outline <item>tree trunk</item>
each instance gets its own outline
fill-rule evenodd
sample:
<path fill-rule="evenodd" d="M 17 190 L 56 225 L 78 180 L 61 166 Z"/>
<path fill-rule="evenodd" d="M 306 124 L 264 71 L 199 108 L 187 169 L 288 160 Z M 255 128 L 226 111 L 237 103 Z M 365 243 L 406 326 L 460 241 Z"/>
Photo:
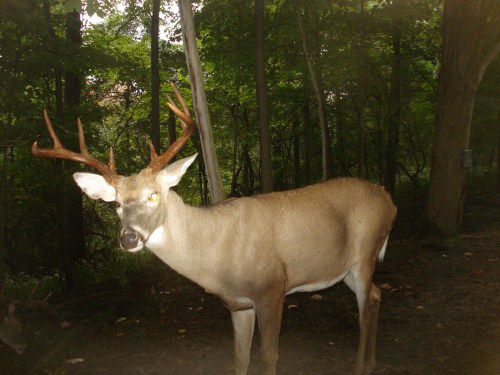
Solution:
<path fill-rule="evenodd" d="M 151 140 L 158 154 L 161 152 L 160 147 L 160 83 L 159 58 L 159 26 L 160 4 L 160 0 L 153 0 L 151 36 L 151 112 L 150 116 L 151 118 Z"/>
<path fill-rule="evenodd" d="M 211 193 L 212 203 L 216 203 L 225 199 L 225 192 L 223 186 L 216 155 L 206 97 L 201 63 L 197 47 L 194 23 L 190 0 L 179 0 L 179 5 L 182 28 L 182 34 L 191 86 L 195 110 L 201 142 L 203 157 Z"/>
<path fill-rule="evenodd" d="M 50 1 L 44 0 L 43 5 L 44 16 L 49 37 L 50 47 L 54 54 L 53 63 L 54 82 L 55 90 L 55 110 L 56 124 L 63 127 L 64 121 L 63 92 L 63 71 L 62 66 L 63 62 L 59 57 L 61 55 L 62 42 L 56 34 L 50 7 Z M 61 198 L 66 194 L 66 184 L 70 184 L 69 179 L 64 180 L 63 163 L 61 160 L 54 160 L 54 166 L 59 177 L 58 182 L 55 190 L 53 199 L 57 205 L 57 212 L 64 214 L 64 209 L 65 205 Z M 56 249 L 46 249 L 43 253 L 43 262 L 51 265 L 56 268 L 60 268 L 63 273 L 68 273 L 68 271 L 64 271 L 65 267 L 63 257 L 64 252 L 60 252 L 64 249 L 65 243 L 62 238 L 58 238 L 56 242 Z M 55 220 L 57 225 L 57 231 L 60 232 L 65 230 L 63 223 L 63 216 L 59 215 Z"/>
<path fill-rule="evenodd" d="M 270 127 L 269 114 L 267 103 L 267 91 L 265 81 L 264 35 L 264 0 L 255 0 L 255 42 L 254 46 L 256 83 L 259 130 L 260 158 L 260 189 L 262 193 L 273 192 L 273 177 L 271 153 Z"/>
<path fill-rule="evenodd" d="M 497 119 L 497 123 L 496 140 L 496 161 L 497 165 L 496 174 L 496 188 L 497 192 L 500 192 L 500 110 L 498 107 L 497 110 L 496 115 Z"/>
<path fill-rule="evenodd" d="M 466 171 L 461 164 L 461 152 L 469 146 L 471 120 L 476 90 L 487 64 L 492 61 L 491 53 L 486 55 L 486 59 L 482 61 L 481 53 L 486 25 L 494 0 L 447 0 L 444 4 L 444 12 L 442 24 L 442 55 L 439 75 L 436 124 L 427 208 L 427 214 L 431 223 L 445 234 L 450 235 L 457 232 L 462 222 L 465 198 L 466 180 Z"/>
<path fill-rule="evenodd" d="M 297 21 L 302 41 L 303 52 L 311 78 L 317 103 L 317 112 L 320 124 L 322 147 L 322 179 L 326 180 L 333 177 L 333 162 L 331 152 L 331 141 L 326 114 L 325 105 L 325 97 L 319 84 L 316 73 L 313 67 L 312 60 L 308 50 L 307 41 L 301 17 L 297 9 Z"/>
<path fill-rule="evenodd" d="M 65 84 L 64 95 L 64 101 L 70 112 L 75 111 L 77 106 L 80 104 L 81 88 L 81 74 L 78 68 L 74 68 L 75 63 L 71 68 L 67 67 L 64 77 Z M 81 27 L 80 13 L 76 11 L 66 13 L 66 38 L 69 45 L 70 53 L 70 58 L 74 58 L 77 61 L 76 57 L 79 53 L 82 44 Z"/>
<path fill-rule="evenodd" d="M 338 95 L 336 99 L 335 106 L 336 129 L 336 133 L 334 153 L 335 158 L 337 167 L 336 173 L 340 175 L 348 175 L 349 172 L 344 159 L 346 158 L 345 146 L 346 132 L 345 120 L 344 105 L 344 100 L 341 95 Z"/>
<path fill-rule="evenodd" d="M 83 214 L 82 203 L 82 194 L 79 188 L 69 178 L 65 178 L 67 174 L 63 167 L 62 172 L 64 175 L 61 181 L 65 181 L 61 184 L 62 191 L 59 204 L 60 231 L 59 252 L 63 257 L 63 271 L 66 277 L 67 286 L 71 289 L 75 287 L 75 268 L 78 261 L 85 258 L 86 254 Z M 65 85 L 64 88 L 64 98 L 66 109 L 71 119 L 68 123 L 70 127 L 70 134 L 76 134 L 76 128 L 75 124 L 78 107 L 80 103 L 81 83 L 81 74 L 77 68 L 68 69 L 64 76 Z M 66 38 L 73 58 L 78 55 L 82 43 L 80 13 L 76 11 L 66 13 Z"/>
<path fill-rule="evenodd" d="M 365 64 L 365 45 L 364 47 L 365 39 L 365 0 L 360 0 L 360 23 L 359 30 L 358 53 L 358 133 L 358 155 L 359 159 L 358 168 L 358 177 L 367 178 L 367 171 L 365 149 L 365 140 L 366 136 L 365 121 L 365 106 L 366 100 L 365 85 L 366 81 Z"/>
<path fill-rule="evenodd" d="M 238 177 L 239 171 L 238 166 L 239 144 L 239 118 L 239 112 L 238 97 L 235 104 L 231 106 L 231 110 L 233 122 L 233 142 L 232 165 L 231 169 L 232 173 L 231 184 L 230 197 L 233 197 L 237 195 L 238 185 Z M 236 91 L 239 92 L 239 90 Z"/>
<path fill-rule="evenodd" d="M 5 261 L 6 250 L 5 231 L 5 194 L 8 178 L 7 179 L 8 161 L 9 161 L 8 154 L 8 141 L 10 137 L 10 130 L 12 127 L 13 120 L 12 113 L 12 103 L 8 102 L 8 110 L 4 136 L 3 134 L 4 145 L 2 145 L 2 163 L 0 181 L 0 278 L 9 271 Z M 14 86 L 15 82 L 14 79 L 17 74 L 15 73 L 10 86 Z M 20 48 L 16 51 L 20 52 Z M 16 65 L 16 72 L 17 70 L 17 63 Z"/>
<path fill-rule="evenodd" d="M 11 130 L 13 126 L 14 105 L 16 100 L 15 96 L 10 95 L 6 97 L 6 106 L 7 112 L 4 131 L 2 135 L 2 146 L 0 146 L 2 158 L 0 181 L 0 278 L 5 273 L 9 272 L 9 269 L 5 262 L 5 258 L 7 248 L 6 243 L 6 234 L 5 230 L 6 224 L 5 208 L 7 184 L 8 184 L 8 171 L 10 158 L 8 153 L 12 154 L 12 146 L 8 146 L 11 136 Z M 16 41 L 12 41 L 12 47 L 15 48 L 15 57 L 12 65 L 10 78 L 7 82 L 7 90 L 12 93 L 16 92 L 16 88 L 18 81 L 20 64 L 22 59 L 22 45 L 23 32 L 19 30 Z"/>
<path fill-rule="evenodd" d="M 63 108 L 63 96 L 62 73 L 62 67 L 61 62 L 59 58 L 60 44 L 52 21 L 52 17 L 50 8 L 50 4 L 49 0 L 43 0 L 43 4 L 44 16 L 47 26 L 47 31 L 49 35 L 52 50 L 58 57 L 53 59 L 54 63 L 55 96 L 55 102 L 56 116 L 62 125 L 64 121 Z"/>
<path fill-rule="evenodd" d="M 391 88 L 389 106 L 389 124 L 384 183 L 387 190 L 394 195 L 397 170 L 397 162 L 399 143 L 399 136 L 401 105 L 401 35 L 402 37 L 401 8 L 399 2 L 401 0 L 393 0 L 392 7 L 392 33 L 391 31 L 392 43 Z"/>
<path fill-rule="evenodd" d="M 300 146 L 300 121 L 298 117 L 296 117 L 293 122 L 294 135 L 293 136 L 293 187 L 298 188 L 301 184 L 301 179 Z"/>
<path fill-rule="evenodd" d="M 304 75 L 304 101 L 302 115 L 303 146 L 304 177 L 304 184 L 308 186 L 311 182 L 311 147 L 310 124 L 311 119 L 310 116 L 310 103 L 307 86 L 308 86 Z"/>
<path fill-rule="evenodd" d="M 248 196 L 253 195 L 254 191 L 255 179 L 255 173 L 253 168 L 248 145 L 242 145 L 242 161 L 243 165 L 242 182 L 242 192 L 244 196 Z"/>

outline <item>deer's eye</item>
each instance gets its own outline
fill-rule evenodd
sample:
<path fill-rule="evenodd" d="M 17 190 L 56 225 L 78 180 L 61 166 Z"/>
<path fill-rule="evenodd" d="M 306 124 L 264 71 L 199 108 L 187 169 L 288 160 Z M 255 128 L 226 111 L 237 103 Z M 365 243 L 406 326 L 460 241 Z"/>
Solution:
<path fill-rule="evenodd" d="M 148 198 L 148 202 L 155 203 L 159 200 L 160 197 L 158 193 L 154 192 L 156 193 L 151 193 Z"/>

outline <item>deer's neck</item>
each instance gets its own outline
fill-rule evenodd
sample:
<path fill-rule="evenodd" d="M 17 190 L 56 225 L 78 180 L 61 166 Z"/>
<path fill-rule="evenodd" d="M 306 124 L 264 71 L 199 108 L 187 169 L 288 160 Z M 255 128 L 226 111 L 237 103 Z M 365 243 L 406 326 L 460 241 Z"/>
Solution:
<path fill-rule="evenodd" d="M 208 290 L 213 289 L 214 279 L 216 273 L 218 256 L 216 254 L 217 242 L 214 238 L 218 235 L 215 229 L 217 224 L 215 218 L 211 218 L 207 212 L 211 209 L 190 206 L 184 203 L 180 197 L 174 192 L 169 192 L 167 201 L 165 218 L 163 223 L 151 236 L 146 245 L 152 252 L 171 268 Z"/>

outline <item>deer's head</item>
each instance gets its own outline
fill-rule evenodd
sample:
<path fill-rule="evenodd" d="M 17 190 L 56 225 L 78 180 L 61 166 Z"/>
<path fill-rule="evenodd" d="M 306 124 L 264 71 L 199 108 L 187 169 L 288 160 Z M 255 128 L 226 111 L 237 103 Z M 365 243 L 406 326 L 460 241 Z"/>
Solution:
<path fill-rule="evenodd" d="M 168 105 L 181 120 L 183 131 L 182 135 L 161 155 L 157 155 L 154 147 L 150 142 L 151 158 L 150 165 L 136 175 L 128 176 L 121 176 L 117 174 L 113 152 L 111 148 L 109 164 L 105 164 L 90 156 L 85 145 L 84 135 L 80 121 L 77 121 L 80 147 L 80 153 L 73 152 L 63 147 L 54 130 L 46 110 L 44 114 L 46 125 L 54 144 L 53 149 L 42 149 L 37 147 L 37 143 L 33 143 L 32 152 L 34 156 L 58 158 L 76 161 L 87 165 L 97 170 L 100 174 L 78 172 L 73 175 L 76 182 L 85 193 L 92 199 L 101 199 L 107 202 L 116 202 L 118 214 L 122 224 L 120 240 L 120 246 L 124 249 L 132 252 L 140 250 L 148 240 L 152 233 L 164 222 L 165 208 L 169 189 L 177 184 L 196 157 L 196 154 L 173 163 L 164 168 L 167 163 L 178 153 L 193 133 L 195 128 L 195 122 L 191 117 L 185 103 L 176 87 L 172 84 L 176 96 L 183 108 L 183 112 L 179 110 L 172 100 L 168 97 Z"/>

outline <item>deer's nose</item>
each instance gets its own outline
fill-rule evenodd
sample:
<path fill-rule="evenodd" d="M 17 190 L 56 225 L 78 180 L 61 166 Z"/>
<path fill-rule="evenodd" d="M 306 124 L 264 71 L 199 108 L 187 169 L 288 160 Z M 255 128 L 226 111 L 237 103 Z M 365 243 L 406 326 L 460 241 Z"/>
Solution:
<path fill-rule="evenodd" d="M 125 250 L 131 250 L 136 248 L 141 240 L 141 236 L 137 232 L 130 228 L 125 228 L 122 232 L 120 239 L 120 246 Z"/>

